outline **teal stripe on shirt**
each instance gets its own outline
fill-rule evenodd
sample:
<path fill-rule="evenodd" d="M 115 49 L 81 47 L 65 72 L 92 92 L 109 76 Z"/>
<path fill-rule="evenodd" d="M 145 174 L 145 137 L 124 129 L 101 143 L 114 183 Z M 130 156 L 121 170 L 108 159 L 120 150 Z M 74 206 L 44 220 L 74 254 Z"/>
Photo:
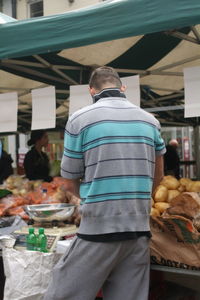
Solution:
<path fill-rule="evenodd" d="M 80 153 L 75 153 L 65 150 L 64 151 L 64 156 L 71 158 L 75 158 L 79 159 L 83 158 L 83 155 Z"/>
<path fill-rule="evenodd" d="M 77 137 L 69 135 L 66 133 L 65 132 L 64 143 L 64 147 L 66 150 L 70 150 L 80 152 L 82 151 L 82 137 L 80 136 L 75 136 Z"/>
<path fill-rule="evenodd" d="M 96 179 L 91 183 L 82 183 L 80 187 L 80 190 L 81 198 L 86 198 L 91 195 L 95 195 L 107 193 L 122 193 L 128 191 L 133 190 L 137 191 L 140 190 L 144 192 L 151 192 L 152 184 L 152 179 L 149 177 L 133 176 L 127 177 L 129 176 L 121 176 L 117 177 L 113 177 L 109 178 L 110 177 L 100 179 Z"/>
<path fill-rule="evenodd" d="M 125 193 L 121 195 L 109 195 L 98 197 L 99 198 L 93 197 L 87 198 L 84 203 L 88 203 L 101 202 L 109 200 L 113 200 L 134 199 L 149 199 L 151 198 L 150 193 L 145 195 L 143 195 L 135 193 L 128 195 L 126 195 Z"/>
<path fill-rule="evenodd" d="M 104 137 L 107 136 L 124 136 L 124 137 L 133 135 L 133 133 L 137 134 L 139 136 L 145 136 L 150 137 L 154 140 L 154 131 L 157 129 L 146 123 L 140 122 L 131 121 L 122 123 L 124 122 L 112 121 L 108 122 L 104 121 L 106 122 L 97 123 L 88 127 L 88 128 L 84 130 L 84 144 L 85 144 L 98 138 Z"/>
<path fill-rule="evenodd" d="M 122 136 L 125 138 L 129 136 L 133 136 L 133 133 L 136 133 L 138 136 L 151 138 L 153 140 L 154 136 L 154 132 L 155 128 L 148 124 L 140 122 L 140 123 L 134 121 L 126 122 L 110 121 L 109 123 L 107 122 L 96 123 L 90 126 L 83 131 L 78 135 L 71 135 L 67 132 L 65 132 L 65 136 L 64 147 L 70 150 L 77 151 L 81 151 L 82 144 L 87 144 L 98 138 L 104 138 L 107 136 L 112 137 L 118 136 Z"/>
<path fill-rule="evenodd" d="M 156 151 L 159 151 L 165 148 L 165 147 L 164 143 L 163 145 L 159 146 L 156 147 Z"/>
<path fill-rule="evenodd" d="M 65 136 L 64 145 L 66 151 L 70 150 L 79 152 L 86 151 L 94 147 L 105 144 L 110 143 L 140 143 L 141 141 L 147 145 L 154 146 L 154 134 L 157 129 L 153 127 L 147 123 L 133 121 L 127 122 L 108 121 L 110 122 L 106 122 L 96 123 L 92 125 L 83 131 L 78 135 L 71 135 L 67 132 L 65 132 Z M 162 139 L 158 139 L 160 140 L 156 141 L 159 146 L 156 147 L 157 152 L 164 147 L 160 145 L 162 141 Z M 140 138 L 132 138 L 128 139 L 128 137 L 132 136 L 134 131 Z M 108 136 L 109 138 L 104 141 L 98 141 L 97 138 L 105 138 Z M 76 155 L 69 154 L 70 157 L 76 157 Z M 89 144 L 84 147 L 83 148 L 83 144 Z M 119 136 L 123 136 L 125 138 L 119 138 Z"/>
<path fill-rule="evenodd" d="M 101 145 L 110 144 L 115 143 L 113 144 L 128 143 L 133 143 L 131 144 L 138 143 L 143 143 L 150 146 L 154 147 L 154 143 L 151 141 L 147 139 L 143 138 L 140 139 L 136 138 L 116 138 L 112 137 L 114 138 L 100 140 L 93 142 L 95 143 L 90 143 L 90 144 L 82 148 L 84 150 L 82 151 L 86 151 Z"/>

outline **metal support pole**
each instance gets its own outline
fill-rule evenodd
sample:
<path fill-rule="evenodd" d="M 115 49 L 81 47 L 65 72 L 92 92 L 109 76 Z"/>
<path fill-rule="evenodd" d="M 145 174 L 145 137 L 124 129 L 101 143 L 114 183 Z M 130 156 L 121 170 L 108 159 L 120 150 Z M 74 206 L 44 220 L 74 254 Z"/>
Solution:
<path fill-rule="evenodd" d="M 16 169 L 15 174 L 18 174 L 18 164 L 19 150 L 19 133 L 16 133 L 15 137 L 16 149 L 15 148 L 16 156 Z"/>
<path fill-rule="evenodd" d="M 194 127 L 194 149 L 196 164 L 196 175 L 198 180 L 200 180 L 200 142 L 199 144 L 200 138 L 200 127 L 199 125 Z"/>

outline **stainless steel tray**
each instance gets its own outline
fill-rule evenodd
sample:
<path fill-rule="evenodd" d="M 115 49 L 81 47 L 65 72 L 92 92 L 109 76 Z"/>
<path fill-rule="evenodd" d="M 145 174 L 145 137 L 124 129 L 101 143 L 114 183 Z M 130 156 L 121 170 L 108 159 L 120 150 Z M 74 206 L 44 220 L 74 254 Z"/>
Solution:
<path fill-rule="evenodd" d="M 65 221 L 69 219 L 72 215 L 74 213 L 75 207 L 74 205 L 70 204 L 60 203 L 62 204 L 44 204 L 32 205 L 28 205 L 24 206 L 24 209 L 29 216 L 29 217 L 35 221 L 42 222 L 61 221 Z"/>

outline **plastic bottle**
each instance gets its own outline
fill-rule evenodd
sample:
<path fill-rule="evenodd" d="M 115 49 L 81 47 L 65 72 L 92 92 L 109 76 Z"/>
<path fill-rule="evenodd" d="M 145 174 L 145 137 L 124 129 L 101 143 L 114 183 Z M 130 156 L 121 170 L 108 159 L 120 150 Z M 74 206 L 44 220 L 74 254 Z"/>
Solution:
<path fill-rule="evenodd" d="M 48 252 L 47 249 L 47 238 L 45 234 L 44 233 L 44 228 L 39 228 L 37 239 L 37 250 L 41 252 Z"/>
<path fill-rule="evenodd" d="M 47 195 L 47 189 L 42 189 L 42 198 L 45 199 L 46 199 Z"/>
<path fill-rule="evenodd" d="M 36 236 L 34 232 L 34 228 L 29 228 L 29 233 L 26 238 L 27 248 L 27 250 L 32 250 L 32 251 L 36 250 Z"/>

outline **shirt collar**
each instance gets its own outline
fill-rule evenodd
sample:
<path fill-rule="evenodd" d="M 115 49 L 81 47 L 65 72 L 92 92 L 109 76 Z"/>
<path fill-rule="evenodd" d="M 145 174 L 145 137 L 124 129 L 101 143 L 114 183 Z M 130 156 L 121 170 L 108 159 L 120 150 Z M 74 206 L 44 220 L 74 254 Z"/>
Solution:
<path fill-rule="evenodd" d="M 113 88 L 105 88 L 107 89 L 103 89 L 100 93 L 94 95 L 93 98 L 93 102 L 95 103 L 99 100 L 103 98 L 113 97 L 118 98 L 126 98 L 125 94 L 124 93 L 119 90 L 121 89 Z"/>

